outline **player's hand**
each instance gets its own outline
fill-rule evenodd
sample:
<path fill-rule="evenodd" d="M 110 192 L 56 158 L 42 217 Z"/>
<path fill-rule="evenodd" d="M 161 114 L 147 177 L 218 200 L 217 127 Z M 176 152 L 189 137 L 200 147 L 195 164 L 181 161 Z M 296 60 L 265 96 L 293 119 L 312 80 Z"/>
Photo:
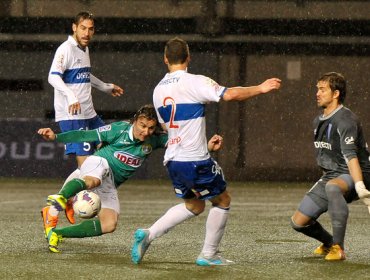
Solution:
<path fill-rule="evenodd" d="M 55 140 L 56 137 L 55 134 L 52 129 L 48 128 L 40 128 L 37 133 L 42 136 L 45 140 L 50 141 Z"/>
<path fill-rule="evenodd" d="M 272 90 L 275 90 L 280 88 L 281 84 L 281 80 L 277 78 L 272 78 L 268 79 L 259 85 L 260 89 L 262 93 L 266 93 Z"/>
<path fill-rule="evenodd" d="M 368 207 L 369 213 L 370 215 L 370 191 L 366 189 L 366 188 L 363 181 L 359 181 L 355 183 L 355 188 L 358 196 L 363 203 Z"/>
<path fill-rule="evenodd" d="M 362 198 L 361 201 L 368 207 L 369 215 L 370 213 L 370 198 Z"/>
<path fill-rule="evenodd" d="M 120 87 L 114 84 L 112 85 L 114 86 L 111 93 L 111 94 L 113 97 L 117 97 L 122 95 L 124 94 L 124 90 Z"/>
<path fill-rule="evenodd" d="M 211 137 L 211 138 L 208 142 L 208 150 L 212 152 L 213 151 L 219 151 L 217 150 L 221 149 L 223 142 L 223 137 L 219 135 L 216 134 Z"/>
<path fill-rule="evenodd" d="M 76 102 L 69 106 L 69 112 L 72 116 L 73 115 L 81 114 L 81 106 L 79 102 Z"/>

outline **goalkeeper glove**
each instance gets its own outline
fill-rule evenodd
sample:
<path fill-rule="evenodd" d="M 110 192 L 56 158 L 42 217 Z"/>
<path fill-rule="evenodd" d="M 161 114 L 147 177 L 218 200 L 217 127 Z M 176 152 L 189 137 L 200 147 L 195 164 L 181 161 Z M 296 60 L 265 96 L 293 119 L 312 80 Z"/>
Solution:
<path fill-rule="evenodd" d="M 363 182 L 364 181 L 358 181 L 360 182 L 356 182 L 355 187 L 356 191 L 358 195 L 358 196 L 364 204 L 368 207 L 369 212 L 370 214 L 370 191 L 367 190 Z"/>

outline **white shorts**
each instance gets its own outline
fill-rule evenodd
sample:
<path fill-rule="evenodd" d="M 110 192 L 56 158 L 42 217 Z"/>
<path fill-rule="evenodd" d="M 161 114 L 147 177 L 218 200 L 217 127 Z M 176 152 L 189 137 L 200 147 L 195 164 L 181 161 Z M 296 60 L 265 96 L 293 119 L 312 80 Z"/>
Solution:
<path fill-rule="evenodd" d="M 106 208 L 111 209 L 120 214 L 120 205 L 117 190 L 114 183 L 113 175 L 109 166 L 107 160 L 101 157 L 92 155 L 86 158 L 80 169 L 80 177 L 81 179 L 86 176 L 89 176 L 97 178 L 101 181 L 101 185 L 93 189 L 90 190 L 97 194 L 98 194 L 101 200 L 101 208 Z"/>

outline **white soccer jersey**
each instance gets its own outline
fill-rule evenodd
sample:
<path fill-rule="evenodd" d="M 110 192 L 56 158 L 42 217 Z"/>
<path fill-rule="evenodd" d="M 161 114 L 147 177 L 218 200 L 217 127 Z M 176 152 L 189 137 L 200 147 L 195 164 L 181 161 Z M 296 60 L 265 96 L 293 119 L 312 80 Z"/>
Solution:
<path fill-rule="evenodd" d="M 169 160 L 182 161 L 196 161 L 205 160 L 210 157 L 207 146 L 205 115 L 205 104 L 209 102 L 218 102 L 225 92 L 226 88 L 217 84 L 216 82 L 206 76 L 190 74 L 185 71 L 181 70 L 166 74 L 154 90 L 153 101 L 160 122 L 166 125 L 168 132 L 168 141 L 164 161 L 165 165 Z"/>
<path fill-rule="evenodd" d="M 93 106 L 91 91 L 91 85 L 105 92 L 110 92 L 113 88 L 113 84 L 105 84 L 91 74 L 91 67 L 88 47 L 81 49 L 73 37 L 69 36 L 67 40 L 59 46 L 54 57 L 49 74 L 48 81 L 54 88 L 54 97 L 55 121 L 79 119 L 87 119 L 95 117 L 96 113 Z M 68 109 L 69 105 L 77 102 L 79 102 L 81 106 L 81 114 L 73 115 L 69 114 Z"/>

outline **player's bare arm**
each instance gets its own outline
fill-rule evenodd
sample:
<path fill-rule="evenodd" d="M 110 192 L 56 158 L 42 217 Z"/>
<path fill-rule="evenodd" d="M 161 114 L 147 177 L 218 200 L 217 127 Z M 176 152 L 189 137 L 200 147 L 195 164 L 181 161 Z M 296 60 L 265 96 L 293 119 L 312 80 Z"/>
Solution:
<path fill-rule="evenodd" d="M 211 137 L 211 138 L 208 142 L 208 150 L 211 152 L 217 151 L 222 148 L 223 142 L 223 137 L 219 135 L 216 134 Z"/>
<path fill-rule="evenodd" d="M 37 133 L 42 136 L 45 140 L 50 141 L 56 140 L 55 139 L 56 137 L 54 131 L 50 128 L 40 128 Z"/>
<path fill-rule="evenodd" d="M 223 100 L 228 101 L 242 101 L 247 99 L 258 95 L 267 93 L 280 88 L 281 84 L 281 80 L 277 78 L 272 78 L 268 79 L 262 83 L 256 86 L 244 87 L 232 87 L 227 89 L 223 97 Z"/>

